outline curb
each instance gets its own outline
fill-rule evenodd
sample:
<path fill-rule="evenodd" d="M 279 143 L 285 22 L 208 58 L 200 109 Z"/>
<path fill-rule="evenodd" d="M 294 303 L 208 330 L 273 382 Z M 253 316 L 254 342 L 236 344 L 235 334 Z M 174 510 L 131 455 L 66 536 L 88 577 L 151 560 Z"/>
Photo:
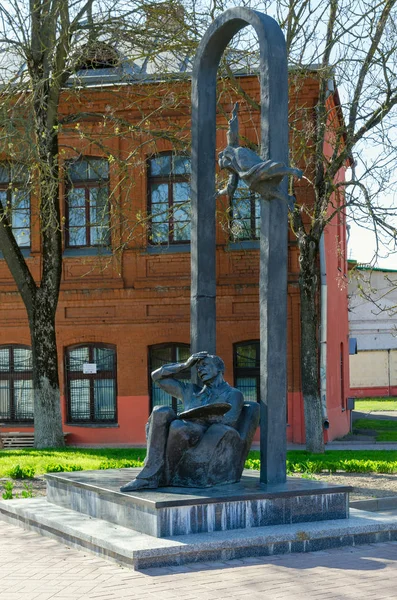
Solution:
<path fill-rule="evenodd" d="M 365 500 L 350 501 L 349 504 L 350 508 L 352 508 L 360 510 L 364 510 L 372 512 L 377 512 L 379 511 L 397 509 L 397 496 L 392 496 L 390 497 L 386 497 L 376 498 Z"/>

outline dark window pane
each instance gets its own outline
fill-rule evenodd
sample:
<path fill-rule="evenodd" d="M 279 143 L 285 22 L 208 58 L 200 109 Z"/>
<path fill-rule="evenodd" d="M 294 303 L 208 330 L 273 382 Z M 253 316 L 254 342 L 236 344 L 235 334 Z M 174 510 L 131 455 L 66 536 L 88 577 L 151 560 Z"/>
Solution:
<path fill-rule="evenodd" d="M 14 210 L 16 209 L 30 211 L 30 197 L 29 193 L 25 190 L 21 190 L 12 193 L 11 198 L 11 203 Z"/>
<path fill-rule="evenodd" d="M 15 412 L 15 416 L 16 420 L 33 420 L 33 384 L 32 380 L 14 380 L 14 394 Z"/>
<path fill-rule="evenodd" d="M 235 371 L 234 375 L 236 387 L 243 393 L 245 400 L 250 401 L 255 401 L 259 400 L 260 364 L 259 345 L 259 341 L 253 341 L 251 342 L 238 344 L 234 346 L 234 359 Z"/>
<path fill-rule="evenodd" d="M 0 183 L 9 183 L 10 181 L 10 169 L 8 165 L 0 163 Z"/>
<path fill-rule="evenodd" d="M 179 175 L 190 175 L 191 171 L 191 162 L 190 157 L 182 156 L 174 156 L 173 159 L 173 168 L 174 174 Z"/>
<path fill-rule="evenodd" d="M 13 348 L 14 360 L 14 371 L 28 371 L 32 370 L 32 353 L 31 349 L 25 348 Z"/>
<path fill-rule="evenodd" d="M 175 347 L 175 351 L 176 357 L 175 355 L 176 362 L 185 362 L 190 356 L 190 347 L 188 346 L 177 346 Z"/>
<path fill-rule="evenodd" d="M 174 237 L 174 241 L 189 241 L 191 232 L 190 229 L 190 221 L 180 222 L 182 221 L 174 221 L 174 231 L 173 229 Z"/>
<path fill-rule="evenodd" d="M 169 237 L 169 223 L 153 223 L 152 226 L 151 236 L 153 244 L 160 243 L 164 243 L 168 241 Z"/>
<path fill-rule="evenodd" d="M 157 203 L 168 204 L 169 200 L 168 199 L 168 184 L 152 184 L 151 189 L 151 201 L 152 205 Z"/>
<path fill-rule="evenodd" d="M 96 226 L 90 228 L 90 245 L 95 246 L 110 246 L 110 232 L 108 227 L 94 227 Z"/>
<path fill-rule="evenodd" d="M 83 371 L 83 364 L 88 363 L 89 361 L 89 351 L 88 347 L 81 347 L 69 350 L 69 371 Z"/>
<path fill-rule="evenodd" d="M 81 207 L 83 208 L 74 208 L 69 211 L 69 225 L 70 227 L 79 226 L 85 226 L 86 222 L 86 212 L 85 207 Z"/>
<path fill-rule="evenodd" d="M 68 200 L 69 210 L 70 210 L 76 207 L 85 207 L 86 199 L 86 188 L 72 188 L 68 193 Z"/>
<path fill-rule="evenodd" d="M 0 372 L 8 372 L 10 369 L 10 350 L 7 348 L 0 348 Z"/>
<path fill-rule="evenodd" d="M 29 222 L 29 212 L 28 212 L 24 210 L 13 210 L 12 213 L 12 225 L 13 229 L 18 229 L 25 228 L 28 226 Z"/>
<path fill-rule="evenodd" d="M 188 345 L 180 344 L 181 345 L 171 344 L 167 346 L 153 347 L 150 348 L 149 357 L 149 367 L 150 371 L 153 371 L 168 363 L 183 362 L 190 356 L 190 349 Z M 168 394 L 162 390 L 157 385 L 152 383 L 150 392 L 151 394 L 151 402 L 152 408 L 159 405 L 170 406 L 178 413 L 183 411 L 183 403 L 180 399 L 173 398 Z M 186 373 L 183 373 L 175 378 L 185 382 L 189 382 L 189 378 L 186 378 Z"/>
<path fill-rule="evenodd" d="M 26 348 L 14 346 L 0 348 L 0 420 L 10 421 L 31 422 L 33 419 L 33 395 L 32 368 L 32 353 L 30 348 Z"/>
<path fill-rule="evenodd" d="M 259 343 L 251 343 L 253 344 L 239 345 L 236 348 L 236 363 L 238 367 L 259 367 L 259 361 L 258 357 L 259 349 L 258 350 Z"/>
<path fill-rule="evenodd" d="M 10 381 L 0 380 L 0 419 L 9 420 L 11 417 L 10 388 Z"/>
<path fill-rule="evenodd" d="M 236 377 L 236 387 L 242 392 L 245 401 L 251 401 L 256 402 L 258 397 L 257 382 L 257 377 Z"/>
<path fill-rule="evenodd" d="M 101 379 L 94 381 L 94 415 L 96 420 L 114 420 L 115 416 L 115 396 L 114 391 L 115 383 L 113 379 Z"/>
<path fill-rule="evenodd" d="M 83 160 L 73 162 L 69 163 L 68 168 L 68 172 L 69 178 L 73 181 L 84 181 L 88 180 L 88 163 Z"/>
<path fill-rule="evenodd" d="M 231 230 L 231 234 L 233 238 L 241 240 L 246 239 L 256 239 L 259 237 L 260 221 L 260 200 L 258 195 L 254 193 L 248 188 L 247 184 L 240 180 L 238 189 L 236 191 L 232 200 L 231 211 L 232 215 Z"/>
<path fill-rule="evenodd" d="M 176 409 L 177 413 L 183 412 L 183 401 L 172 397 L 167 393 L 155 384 L 154 383 L 152 390 L 152 407 L 157 406 L 167 406 Z"/>
<path fill-rule="evenodd" d="M 0 163 L 0 184 L 3 188 L 0 192 L 0 200 L 5 210 L 15 238 L 19 247 L 30 247 L 30 193 L 25 189 L 16 190 L 17 186 L 26 186 L 28 182 L 28 172 L 25 167 L 16 163 L 11 166 Z"/>
<path fill-rule="evenodd" d="M 69 231 L 69 246 L 83 246 L 87 245 L 87 241 L 86 230 L 85 228 L 70 228 Z"/>
<path fill-rule="evenodd" d="M 26 247 L 26 248 L 30 247 L 30 229 L 14 229 L 13 227 L 13 230 L 14 236 L 18 246 L 22 248 Z"/>
<path fill-rule="evenodd" d="M 178 182 L 173 184 L 173 199 L 174 203 L 190 203 L 190 184 L 186 182 Z"/>
<path fill-rule="evenodd" d="M 163 346 L 165 347 L 155 348 L 151 349 L 152 357 L 151 364 L 152 370 L 156 369 L 164 364 L 172 362 L 172 346 Z"/>
<path fill-rule="evenodd" d="M 27 168 L 23 165 L 16 163 L 12 163 L 10 171 L 11 171 L 10 176 L 11 174 L 11 180 L 13 184 L 20 183 L 26 185 L 28 181 L 29 177 L 29 172 Z"/>
<path fill-rule="evenodd" d="M 93 353 L 94 361 L 97 365 L 97 371 L 113 371 L 115 364 L 115 350 L 110 348 L 103 348 L 95 347 Z"/>
<path fill-rule="evenodd" d="M 71 419 L 75 420 L 90 420 L 90 383 L 88 379 L 80 379 L 78 380 L 72 380 L 69 382 L 70 404 Z"/>
<path fill-rule="evenodd" d="M 108 227 L 109 222 L 108 201 L 107 190 L 99 188 L 94 188 L 90 190 L 90 223 L 93 225 L 100 225 Z"/>
<path fill-rule="evenodd" d="M 150 162 L 150 172 L 151 176 L 168 176 L 171 172 L 171 155 L 161 155 L 151 159 Z"/>
<path fill-rule="evenodd" d="M 93 159 L 88 161 L 88 180 L 103 180 L 108 179 L 109 175 L 109 164 L 107 160 L 101 159 L 97 159 L 95 160 Z"/>

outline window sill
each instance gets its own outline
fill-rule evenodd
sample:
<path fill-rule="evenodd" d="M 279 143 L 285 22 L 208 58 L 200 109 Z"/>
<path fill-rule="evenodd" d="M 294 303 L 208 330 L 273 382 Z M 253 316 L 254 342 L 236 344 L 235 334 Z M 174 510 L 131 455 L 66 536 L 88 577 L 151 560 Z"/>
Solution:
<path fill-rule="evenodd" d="M 84 423 L 67 422 L 66 421 L 65 426 L 71 427 L 96 428 L 119 428 L 119 424 L 117 423 L 88 423 L 90 422 Z"/>
<path fill-rule="evenodd" d="M 235 242 L 231 242 L 227 245 L 227 249 L 230 250 L 256 250 L 260 248 L 260 241 L 258 240 L 242 240 Z"/>
<path fill-rule="evenodd" d="M 26 258 L 31 256 L 31 248 L 20 248 L 22 255 Z M 4 256 L 2 252 L 0 252 L 0 259 L 4 259 Z"/>
<path fill-rule="evenodd" d="M 112 254 L 112 250 L 107 247 L 93 247 L 68 248 L 63 251 L 63 257 L 90 256 L 99 256 L 97 257 L 105 256 L 109 256 Z"/>
<path fill-rule="evenodd" d="M 166 245 L 148 246 L 146 250 L 148 254 L 160 254 L 183 253 L 189 253 L 191 248 L 190 243 L 186 243 L 182 244 Z"/>
<path fill-rule="evenodd" d="M 25 421 L 21 422 L 15 421 L 6 421 L 4 420 L 0 422 L 0 428 L 11 428 L 9 427 L 18 428 L 31 428 L 35 425 L 33 420 L 29 422 Z"/>

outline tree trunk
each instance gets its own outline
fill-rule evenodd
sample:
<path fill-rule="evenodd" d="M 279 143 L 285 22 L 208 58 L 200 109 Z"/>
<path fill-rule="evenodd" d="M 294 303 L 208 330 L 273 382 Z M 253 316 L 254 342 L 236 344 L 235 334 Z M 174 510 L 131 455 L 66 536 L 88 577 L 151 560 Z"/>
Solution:
<path fill-rule="evenodd" d="M 32 344 L 33 371 L 34 407 L 35 448 L 64 447 L 64 440 L 60 404 L 60 396 L 58 370 L 58 360 L 55 327 L 55 320 L 56 302 L 53 309 L 53 299 L 46 297 L 42 290 L 38 289 L 31 317 L 29 321 Z"/>
<path fill-rule="evenodd" d="M 324 453 L 323 422 L 320 389 L 318 354 L 318 341 L 319 319 L 317 296 L 318 292 L 318 268 L 317 264 L 318 250 L 318 242 L 309 236 L 305 236 L 299 241 L 300 257 L 300 276 L 301 326 L 301 367 L 302 389 L 304 405 L 306 440 L 306 449 L 311 452 L 318 453 Z"/>

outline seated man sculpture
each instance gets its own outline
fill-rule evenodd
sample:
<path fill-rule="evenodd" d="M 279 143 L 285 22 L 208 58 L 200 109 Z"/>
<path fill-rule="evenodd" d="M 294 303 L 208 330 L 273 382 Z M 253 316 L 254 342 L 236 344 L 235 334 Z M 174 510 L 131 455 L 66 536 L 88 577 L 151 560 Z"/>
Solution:
<path fill-rule="evenodd" d="M 167 486 L 202 487 L 239 481 L 255 430 L 259 421 L 259 405 L 255 403 L 245 403 L 241 392 L 227 383 L 223 378 L 224 364 L 221 358 L 204 352 L 193 354 L 185 363 L 167 364 L 152 373 L 152 378 L 163 390 L 184 402 L 184 412 L 177 416 L 172 408 L 165 406 L 158 406 L 154 408 L 147 425 L 147 454 L 143 469 L 134 480 L 119 489 L 124 492 Z M 177 375 L 189 369 L 196 365 L 198 376 L 204 385 L 200 387 L 192 383 L 186 383 L 177 379 Z"/>

